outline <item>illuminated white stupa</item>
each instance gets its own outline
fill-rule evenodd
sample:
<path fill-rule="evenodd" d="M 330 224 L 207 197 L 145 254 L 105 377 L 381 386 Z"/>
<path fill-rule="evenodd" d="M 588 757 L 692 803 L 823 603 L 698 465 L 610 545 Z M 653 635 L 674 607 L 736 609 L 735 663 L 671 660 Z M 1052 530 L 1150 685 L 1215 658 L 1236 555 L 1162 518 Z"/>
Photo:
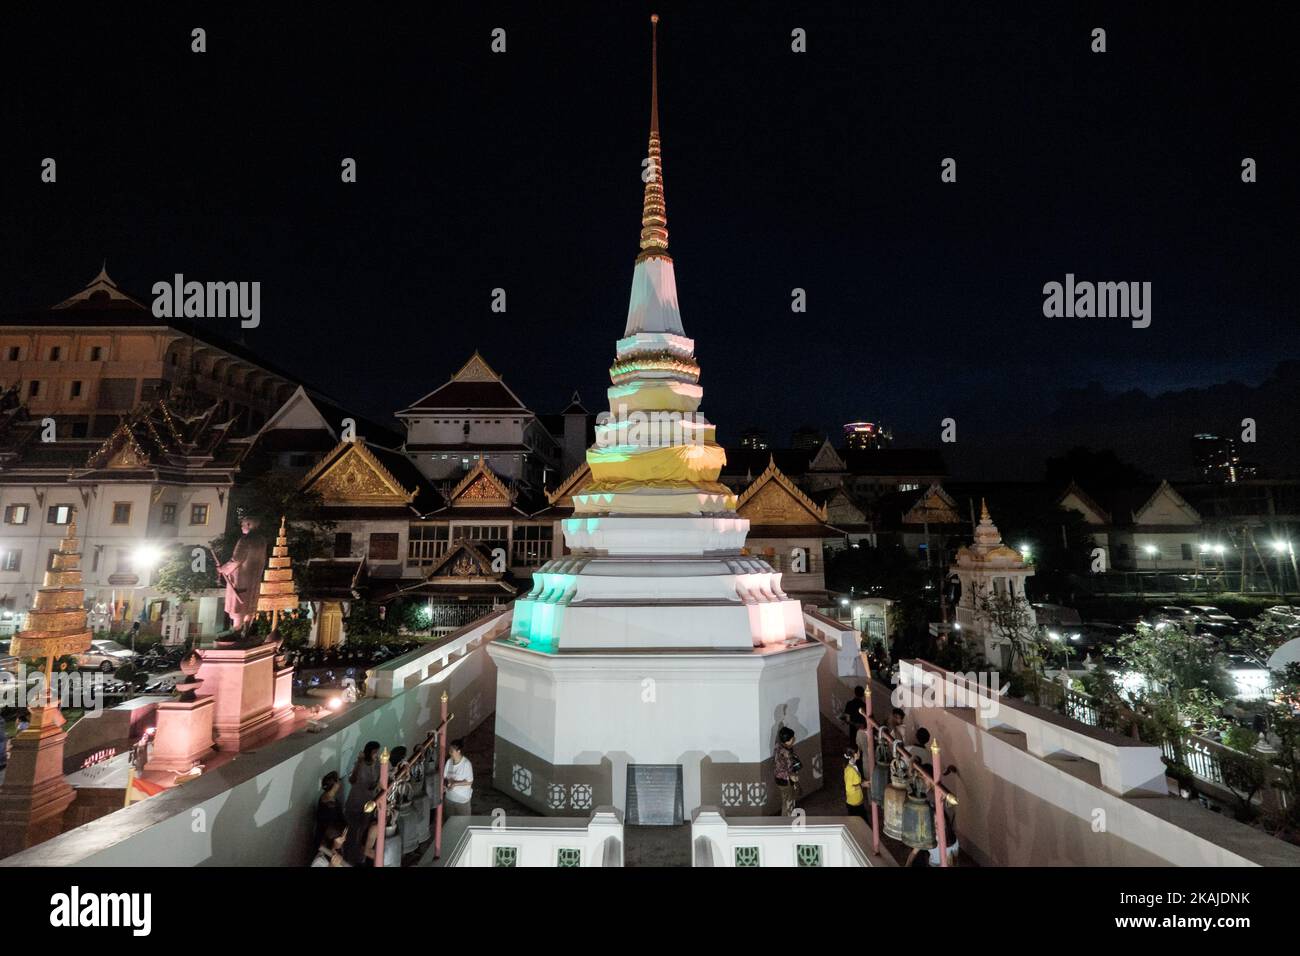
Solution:
<path fill-rule="evenodd" d="M 769 765 L 776 733 L 783 724 L 796 731 L 800 756 L 808 768 L 820 766 L 816 668 L 824 647 L 806 638 L 802 608 L 781 590 L 781 575 L 765 562 L 742 553 L 750 522 L 735 515 L 736 497 L 717 479 L 726 457 L 700 407 L 700 370 L 681 321 L 668 235 L 660 150 L 657 90 L 657 51 L 652 43 L 652 107 L 642 225 L 626 325 L 610 373 L 609 416 L 597 426 L 597 443 L 586 453 L 592 482 L 574 496 L 574 514 L 562 528 L 571 554 L 550 561 L 534 574 L 532 591 L 515 602 L 510 637 L 488 647 L 498 668 L 495 786 L 553 814 L 613 804 L 646 823 L 676 776 L 679 814 L 703 804 L 725 806 L 729 812 L 775 813 L 778 802 Z M 804 771 L 803 790 L 820 785 L 819 775 Z"/>

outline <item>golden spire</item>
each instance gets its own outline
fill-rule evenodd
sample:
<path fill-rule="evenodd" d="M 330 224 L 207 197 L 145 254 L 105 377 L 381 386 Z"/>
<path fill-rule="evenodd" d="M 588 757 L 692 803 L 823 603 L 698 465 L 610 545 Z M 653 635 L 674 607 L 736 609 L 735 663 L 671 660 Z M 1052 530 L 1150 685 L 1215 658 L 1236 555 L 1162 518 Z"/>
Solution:
<path fill-rule="evenodd" d="M 657 32 L 658 14 L 652 14 L 652 98 L 646 185 L 644 195 L 639 259 L 657 255 L 666 255 L 668 244 L 668 236 L 659 131 L 657 76 Z"/>
<path fill-rule="evenodd" d="M 256 609 L 258 613 L 270 612 L 272 616 L 272 631 L 277 628 L 281 612 L 295 609 L 300 605 L 292 575 L 292 565 L 288 546 L 285 520 L 283 516 L 262 583 Z"/>

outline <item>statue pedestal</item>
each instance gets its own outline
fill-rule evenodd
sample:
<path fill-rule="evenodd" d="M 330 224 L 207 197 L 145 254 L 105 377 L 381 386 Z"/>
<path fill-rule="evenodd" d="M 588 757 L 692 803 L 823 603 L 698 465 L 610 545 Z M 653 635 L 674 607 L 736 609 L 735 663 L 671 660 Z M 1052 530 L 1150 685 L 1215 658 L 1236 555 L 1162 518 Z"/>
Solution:
<path fill-rule="evenodd" d="M 146 772 L 160 771 L 181 774 L 189 771 L 204 760 L 214 749 L 213 729 L 216 703 L 212 697 L 200 697 L 193 701 L 167 701 L 158 705 L 156 713 L 156 731 L 149 761 L 145 768 Z"/>
<path fill-rule="evenodd" d="M 14 738 L 4 783 L 0 788 L 0 857 L 8 856 L 58 835 L 62 830 L 64 812 L 75 799 L 76 793 L 63 776 L 64 720 L 57 708 L 33 708 L 30 728 Z"/>
<path fill-rule="evenodd" d="M 277 716 L 281 718 L 289 716 L 292 712 L 292 681 L 294 669 L 292 665 L 275 669 L 274 686 L 274 702 L 273 706 Z"/>
<path fill-rule="evenodd" d="M 202 664 L 196 676 L 201 683 L 200 699 L 212 698 L 214 702 L 213 721 L 213 736 L 217 750 L 236 751 L 250 749 L 263 741 L 276 730 L 276 644 L 263 644 L 248 648 L 219 647 L 202 651 Z"/>

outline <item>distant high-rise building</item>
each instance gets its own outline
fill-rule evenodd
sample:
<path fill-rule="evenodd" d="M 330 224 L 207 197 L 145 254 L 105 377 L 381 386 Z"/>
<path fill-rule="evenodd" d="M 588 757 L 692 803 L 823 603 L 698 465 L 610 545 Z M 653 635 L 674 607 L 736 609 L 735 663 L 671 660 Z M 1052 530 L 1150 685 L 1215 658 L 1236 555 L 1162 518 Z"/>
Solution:
<path fill-rule="evenodd" d="M 851 449 L 874 449 L 888 446 L 892 441 L 892 430 L 885 426 L 878 423 L 860 421 L 847 423 L 842 427 L 846 446 Z"/>
<path fill-rule="evenodd" d="M 1208 433 L 1201 433 L 1193 436 L 1191 443 L 1197 473 L 1200 480 L 1209 483 L 1231 483 L 1256 477 L 1257 469 L 1254 464 L 1241 459 L 1233 439 Z"/>
<path fill-rule="evenodd" d="M 765 450 L 769 448 L 769 443 L 767 434 L 764 430 L 757 427 L 749 427 L 743 432 L 740 439 L 740 447 L 755 450 Z"/>
<path fill-rule="evenodd" d="M 791 441 L 792 447 L 796 449 L 813 450 L 820 448 L 825 439 L 825 433 L 820 429 L 810 425 L 805 425 L 796 429 L 793 433 Z"/>

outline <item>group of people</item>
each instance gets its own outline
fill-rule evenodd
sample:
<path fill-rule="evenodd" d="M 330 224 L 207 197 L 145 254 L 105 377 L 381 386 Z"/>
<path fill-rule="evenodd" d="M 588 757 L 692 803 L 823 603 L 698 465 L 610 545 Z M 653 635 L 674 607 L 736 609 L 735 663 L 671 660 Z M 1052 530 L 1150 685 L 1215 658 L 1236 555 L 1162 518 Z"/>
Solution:
<path fill-rule="evenodd" d="M 374 866 L 379 836 L 378 803 L 391 795 L 381 788 L 381 743 L 370 740 L 358 755 L 346 782 L 348 786 L 344 797 L 344 780 L 338 772 L 331 771 L 322 778 L 315 823 L 315 855 L 310 865 L 314 867 Z M 409 804 L 416 784 L 422 783 L 433 809 L 441 802 L 445 815 L 469 815 L 472 809 L 473 767 L 464 752 L 464 742 L 458 738 L 448 744 L 448 755 L 440 773 L 426 771 L 427 760 L 434 757 L 434 749 L 429 747 L 425 761 L 409 762 L 406 747 L 396 747 L 390 752 L 388 782 L 396 806 Z"/>
<path fill-rule="evenodd" d="M 870 824 L 869 802 L 880 802 L 882 794 L 873 794 L 871 780 L 874 768 L 866 765 L 866 756 L 870 751 L 870 728 L 867 720 L 865 686 L 856 686 L 852 699 L 845 705 L 842 716 L 846 723 L 850 742 L 843 752 L 845 764 L 843 775 L 846 815 L 859 817 Z M 917 727 L 910 744 L 906 742 L 906 712 L 895 706 L 880 729 L 875 749 L 877 760 L 887 767 L 894 754 L 894 742 L 901 744 L 901 749 L 911 760 L 907 761 L 912 782 L 918 781 L 918 791 L 926 794 L 933 792 L 935 775 L 930 749 L 931 735 L 925 727 Z M 801 762 L 795 750 L 796 733 L 788 727 L 780 727 L 773 753 L 774 776 L 783 816 L 793 816 L 800 795 L 799 780 Z M 957 848 L 955 809 L 948 801 L 944 801 L 945 838 L 950 866 L 956 861 Z M 905 861 L 907 866 L 941 865 L 940 850 L 936 847 L 926 852 L 914 847 Z M 956 767 L 951 765 L 943 771 L 942 777 L 956 772 Z M 933 814 L 933 797 L 927 802 Z M 926 777 L 915 772 L 917 764 Z"/>

